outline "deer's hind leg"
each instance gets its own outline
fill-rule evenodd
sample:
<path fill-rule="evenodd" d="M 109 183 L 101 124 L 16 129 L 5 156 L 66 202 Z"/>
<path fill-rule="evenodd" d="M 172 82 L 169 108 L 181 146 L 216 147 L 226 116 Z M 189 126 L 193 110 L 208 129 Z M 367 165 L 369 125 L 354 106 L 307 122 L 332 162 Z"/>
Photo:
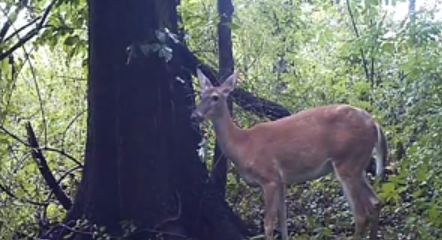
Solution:
<path fill-rule="evenodd" d="M 363 170 L 359 171 L 349 171 L 345 167 L 340 168 L 335 166 L 335 173 L 343 188 L 346 197 L 353 213 L 355 222 L 355 228 L 354 239 L 362 239 L 366 236 L 368 228 L 371 224 L 370 231 L 370 239 L 376 239 L 377 235 L 378 222 L 380 209 L 380 202 L 378 198 L 367 181 Z"/>

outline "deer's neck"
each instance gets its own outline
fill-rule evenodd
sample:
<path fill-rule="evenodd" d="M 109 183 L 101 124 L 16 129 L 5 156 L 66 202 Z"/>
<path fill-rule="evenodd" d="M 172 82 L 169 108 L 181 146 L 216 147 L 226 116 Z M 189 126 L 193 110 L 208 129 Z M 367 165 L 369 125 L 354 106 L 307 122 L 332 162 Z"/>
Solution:
<path fill-rule="evenodd" d="M 242 151 L 241 150 L 243 146 L 246 142 L 246 131 L 236 126 L 232 119 L 230 114 L 226 105 L 224 110 L 220 116 L 213 120 L 213 124 L 214 128 L 217 138 L 218 143 L 221 149 L 226 156 L 233 161 L 236 162 L 241 159 L 240 155 Z"/>

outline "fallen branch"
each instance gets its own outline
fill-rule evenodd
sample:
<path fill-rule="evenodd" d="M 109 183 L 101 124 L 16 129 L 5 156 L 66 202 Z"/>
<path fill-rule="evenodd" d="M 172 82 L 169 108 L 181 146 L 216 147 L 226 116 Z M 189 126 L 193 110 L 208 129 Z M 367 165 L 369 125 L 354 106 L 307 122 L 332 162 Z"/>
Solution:
<path fill-rule="evenodd" d="M 40 148 L 34 131 L 30 122 L 26 123 L 26 127 L 28 138 L 28 142 L 32 150 L 32 155 L 38 166 L 38 168 L 44 179 L 46 183 L 53 192 L 55 197 L 66 210 L 68 210 L 71 208 L 72 204 L 71 200 L 68 197 L 63 191 L 57 182 L 54 176 L 50 170 L 46 160 Z"/>

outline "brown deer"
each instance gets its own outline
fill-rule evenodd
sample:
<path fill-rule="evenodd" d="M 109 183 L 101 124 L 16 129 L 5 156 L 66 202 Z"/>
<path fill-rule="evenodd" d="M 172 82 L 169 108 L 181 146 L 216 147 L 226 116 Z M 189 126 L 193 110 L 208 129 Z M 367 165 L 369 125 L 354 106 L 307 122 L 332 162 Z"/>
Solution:
<path fill-rule="evenodd" d="M 388 153 L 386 138 L 381 128 L 366 111 L 352 106 L 341 104 L 312 108 L 278 120 L 258 124 L 248 129 L 242 129 L 236 126 L 229 113 L 226 101 L 229 94 L 234 88 L 236 75 L 231 75 L 220 87 L 214 87 L 206 76 L 198 69 L 197 74 L 201 84 L 201 101 L 193 112 L 191 117 L 195 120 L 202 121 L 207 118 L 211 120 L 222 151 L 237 167 L 240 175 L 248 184 L 261 187 L 264 195 L 264 222 L 265 236 L 267 240 L 273 239 L 273 231 L 279 217 L 280 231 L 283 240 L 288 240 L 285 199 L 287 185 L 312 180 L 333 172 L 341 184 L 354 216 L 355 226 L 354 239 L 363 239 L 370 228 L 370 239 L 376 239 L 381 205 L 379 200 L 366 178 L 365 170 L 369 164 L 373 155 L 376 165 L 376 175 L 382 178 L 384 167 Z"/>

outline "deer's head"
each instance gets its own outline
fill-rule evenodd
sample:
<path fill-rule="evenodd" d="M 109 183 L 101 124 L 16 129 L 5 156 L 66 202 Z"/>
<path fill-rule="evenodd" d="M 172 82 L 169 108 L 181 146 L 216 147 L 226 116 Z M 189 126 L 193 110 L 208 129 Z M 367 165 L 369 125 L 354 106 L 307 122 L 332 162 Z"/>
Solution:
<path fill-rule="evenodd" d="M 198 121 L 202 121 L 206 119 L 213 119 L 218 117 L 225 113 L 227 109 L 227 103 L 226 101 L 229 93 L 233 91 L 236 79 L 236 75 L 235 73 L 231 75 L 226 79 L 222 85 L 217 87 L 213 86 L 208 78 L 204 75 L 200 69 L 197 69 L 197 74 L 201 84 L 201 102 L 197 105 L 196 109 L 192 112 L 191 119 Z"/>

